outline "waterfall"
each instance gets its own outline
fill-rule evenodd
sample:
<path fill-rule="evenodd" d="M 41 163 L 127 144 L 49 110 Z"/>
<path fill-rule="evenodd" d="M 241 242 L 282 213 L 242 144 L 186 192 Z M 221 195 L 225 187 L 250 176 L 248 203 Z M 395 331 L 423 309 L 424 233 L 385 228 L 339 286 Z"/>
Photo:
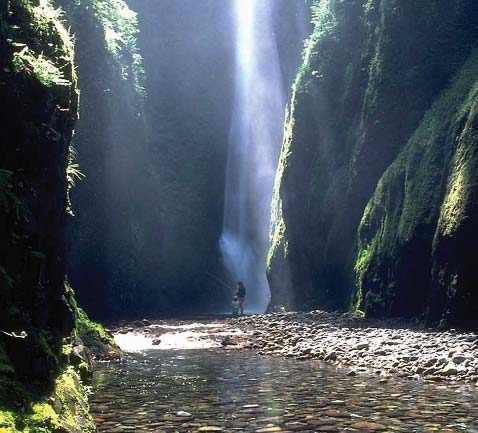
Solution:
<path fill-rule="evenodd" d="M 236 61 L 235 74 L 235 99 L 229 139 L 229 150 L 226 183 L 223 232 L 221 238 L 221 248 L 226 266 L 235 281 L 242 280 L 247 287 L 246 312 L 264 312 L 270 297 L 265 271 L 266 256 L 269 244 L 270 205 L 277 162 L 281 146 L 285 103 L 278 51 L 273 26 L 273 10 L 274 0 L 234 0 L 235 57 Z"/>

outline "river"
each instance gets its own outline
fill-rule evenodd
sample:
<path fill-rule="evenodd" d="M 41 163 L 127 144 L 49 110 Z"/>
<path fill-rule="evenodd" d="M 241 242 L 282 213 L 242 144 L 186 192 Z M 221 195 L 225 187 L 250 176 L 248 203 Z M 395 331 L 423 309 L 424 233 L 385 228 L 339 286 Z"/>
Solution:
<path fill-rule="evenodd" d="M 257 355 L 253 350 L 225 350 L 220 341 L 227 335 L 240 340 L 242 331 L 235 329 L 222 329 L 222 323 L 161 322 L 157 327 L 162 329 L 159 344 L 153 345 L 151 337 L 140 333 L 129 333 L 117 336 L 119 343 L 128 351 L 122 361 L 96 364 L 92 410 L 100 432 L 114 433 L 129 432 L 254 432 L 258 433 L 279 432 L 360 432 L 377 431 L 400 432 L 478 432 L 478 394 L 475 388 L 461 384 L 435 384 L 396 378 L 386 382 L 375 376 L 348 376 L 346 371 L 313 360 L 303 361 L 286 358 Z"/>

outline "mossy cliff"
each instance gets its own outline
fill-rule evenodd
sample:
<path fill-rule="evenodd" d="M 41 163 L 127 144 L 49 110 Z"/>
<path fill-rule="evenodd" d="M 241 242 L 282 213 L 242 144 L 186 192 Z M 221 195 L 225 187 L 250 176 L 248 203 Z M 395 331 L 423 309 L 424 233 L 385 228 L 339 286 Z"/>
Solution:
<path fill-rule="evenodd" d="M 146 276 L 157 272 L 155 249 L 159 236 L 159 196 L 146 147 L 146 124 L 144 114 L 143 70 L 141 57 L 136 46 L 137 28 L 136 14 L 121 0 L 57 0 L 65 11 L 68 22 L 75 36 L 76 60 L 81 99 L 80 114 L 74 140 L 79 165 L 84 176 L 72 192 L 72 205 L 75 216 L 68 227 L 68 239 L 70 243 L 68 274 L 72 285 L 75 289 L 80 303 L 93 316 L 119 315 L 145 313 L 154 303 L 155 294 L 144 282 Z"/>
<path fill-rule="evenodd" d="M 0 117 L 2 121 L 0 132 L 0 291 L 0 433 L 29 432 L 93 432 L 95 428 L 88 413 L 87 393 L 84 384 L 90 379 L 89 356 L 75 328 L 82 319 L 70 289 L 65 283 L 66 265 L 65 228 L 69 206 L 68 192 L 76 172 L 70 148 L 74 125 L 77 118 L 78 94 L 73 61 L 73 44 L 62 22 L 62 16 L 48 0 L 10 0 L 0 4 Z"/>
<path fill-rule="evenodd" d="M 2 9 L 0 33 L 0 95 L 1 99 L 0 116 L 3 125 L 0 131 L 0 173 L 1 179 L 0 202 L 0 278 L 1 290 L 0 315 L 0 330 L 17 334 L 26 333 L 26 339 L 0 335 L 0 339 L 18 374 L 33 379 L 50 377 L 57 372 L 62 339 L 71 333 L 75 322 L 67 300 L 64 284 L 66 269 L 64 231 L 67 217 L 68 197 L 68 165 L 71 157 L 69 147 L 77 114 L 78 96 L 74 71 L 72 45 L 68 34 L 60 22 L 59 15 L 48 1 L 11 0 Z"/>
<path fill-rule="evenodd" d="M 268 272 L 272 293 L 271 306 L 283 304 L 295 307 L 317 306 L 343 309 L 358 308 L 370 315 L 395 315 L 420 316 L 428 312 L 431 319 L 438 320 L 446 315 L 464 320 L 476 307 L 471 243 L 476 217 L 475 186 L 469 175 L 475 162 L 473 139 L 474 65 L 472 51 L 478 40 L 477 28 L 478 4 L 469 0 L 440 1 L 425 5 L 419 2 L 390 0 L 350 1 L 321 0 L 313 4 L 314 29 L 304 53 L 304 62 L 293 87 L 273 202 L 272 225 L 272 247 L 269 255 Z M 471 309 L 465 314 L 463 299 Z"/>

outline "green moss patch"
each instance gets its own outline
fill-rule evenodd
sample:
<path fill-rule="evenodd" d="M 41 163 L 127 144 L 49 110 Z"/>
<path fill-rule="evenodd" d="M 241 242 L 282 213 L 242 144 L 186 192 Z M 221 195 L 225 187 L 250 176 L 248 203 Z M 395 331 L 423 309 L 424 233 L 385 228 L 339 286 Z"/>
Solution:
<path fill-rule="evenodd" d="M 85 312 L 80 307 L 76 311 L 76 328 L 78 334 L 85 344 L 88 347 L 95 353 L 99 355 L 105 355 L 109 353 L 113 356 L 120 353 L 112 335 L 105 331 L 104 327 L 100 324 L 90 320 Z"/>
<path fill-rule="evenodd" d="M 48 398 L 43 400 L 37 400 L 20 385 L 12 382 L 9 386 L 15 386 L 21 389 L 22 399 L 16 401 L 17 407 L 9 408 L 0 404 L 0 433 L 53 433 L 82 432 L 87 433 L 97 431 L 89 413 L 88 391 L 82 383 L 76 371 L 70 367 L 65 370 L 56 380 L 54 390 Z"/>

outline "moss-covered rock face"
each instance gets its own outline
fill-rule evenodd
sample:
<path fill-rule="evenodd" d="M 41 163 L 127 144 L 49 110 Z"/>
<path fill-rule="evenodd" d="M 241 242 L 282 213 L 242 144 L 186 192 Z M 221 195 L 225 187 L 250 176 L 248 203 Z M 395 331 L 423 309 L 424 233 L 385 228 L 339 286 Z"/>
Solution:
<path fill-rule="evenodd" d="M 61 15 L 48 0 L 9 0 L 0 5 L 0 116 L 2 120 L 0 156 L 0 433 L 28 432 L 45 433 L 93 432 L 95 428 L 88 413 L 87 394 L 79 376 L 81 372 L 89 369 L 87 356 L 80 351 L 71 338 L 75 324 L 74 303 L 64 283 L 66 270 L 64 233 L 67 214 L 69 181 L 76 170 L 70 151 L 70 143 L 77 114 L 78 95 L 74 71 L 72 43 L 61 21 Z M 75 369 L 69 366 L 62 349 L 67 340 L 82 360 Z"/>
<path fill-rule="evenodd" d="M 273 205 L 272 244 L 268 265 L 272 294 L 271 305 L 312 306 L 339 308 L 360 307 L 373 314 L 420 315 L 430 306 L 430 292 L 445 294 L 444 299 L 435 304 L 433 318 L 440 317 L 451 294 L 454 280 L 462 288 L 474 280 L 471 275 L 453 278 L 464 269 L 458 258 L 451 263 L 444 253 L 451 234 L 445 234 L 451 225 L 444 221 L 460 212 L 464 220 L 469 221 L 472 210 L 471 200 L 445 206 L 445 193 L 452 202 L 463 182 L 460 173 L 471 169 L 468 158 L 455 156 L 453 149 L 465 128 L 472 134 L 463 117 L 470 108 L 472 80 L 463 78 L 473 67 L 471 63 L 464 66 L 477 39 L 475 21 L 478 16 L 478 8 L 475 2 L 465 0 L 439 1 L 429 4 L 389 0 L 353 1 L 322 0 L 314 3 L 314 30 L 305 53 L 304 63 L 295 83 L 289 110 Z M 456 171 L 454 180 L 449 178 L 449 170 Z M 472 197 L 472 188 L 465 186 Z"/>
<path fill-rule="evenodd" d="M 154 304 L 155 295 L 139 278 L 157 271 L 154 249 L 158 241 L 159 196 L 146 148 L 146 128 L 144 116 L 143 71 L 141 57 L 136 46 L 137 28 L 136 14 L 121 0 L 56 0 L 66 10 L 66 17 L 75 37 L 76 64 L 81 92 L 80 118 L 77 124 L 74 142 L 81 171 L 85 176 L 72 192 L 72 205 L 75 215 L 68 229 L 70 243 L 68 275 L 80 302 L 93 316 L 136 314 L 147 309 Z"/>
<path fill-rule="evenodd" d="M 420 315 L 428 310 L 431 320 L 443 318 L 465 322 L 476 320 L 478 301 L 475 289 L 476 277 L 472 246 L 476 235 L 476 182 L 471 175 L 476 166 L 476 118 L 478 55 L 475 51 L 448 88 L 439 96 L 406 146 L 381 179 L 375 192 L 364 213 L 359 230 L 359 248 L 356 266 L 358 293 L 357 297 L 358 307 L 368 314 L 379 315 Z"/>
<path fill-rule="evenodd" d="M 0 116 L 3 126 L 0 130 L 0 245 L 0 341 L 19 377 L 28 377 L 35 381 L 45 382 L 57 372 L 62 338 L 70 333 L 73 327 L 73 316 L 65 297 L 64 279 L 66 271 L 64 233 L 67 213 L 68 193 L 67 169 L 70 159 L 69 146 L 77 113 L 78 96 L 74 72 L 72 43 L 59 18 L 59 12 L 54 9 L 48 0 L 12 0 L 3 3 L 0 12 Z"/>
<path fill-rule="evenodd" d="M 48 397 L 33 397 L 27 389 L 15 382 L 10 382 L 5 394 L 13 398 L 8 405 L 0 404 L 0 433 L 91 433 L 97 431 L 89 413 L 88 395 L 75 368 L 71 367 L 61 373 L 56 379 Z M 6 382 L 0 377 L 0 390 L 4 391 L 3 386 Z M 12 387 L 16 389 L 12 394 Z"/>

